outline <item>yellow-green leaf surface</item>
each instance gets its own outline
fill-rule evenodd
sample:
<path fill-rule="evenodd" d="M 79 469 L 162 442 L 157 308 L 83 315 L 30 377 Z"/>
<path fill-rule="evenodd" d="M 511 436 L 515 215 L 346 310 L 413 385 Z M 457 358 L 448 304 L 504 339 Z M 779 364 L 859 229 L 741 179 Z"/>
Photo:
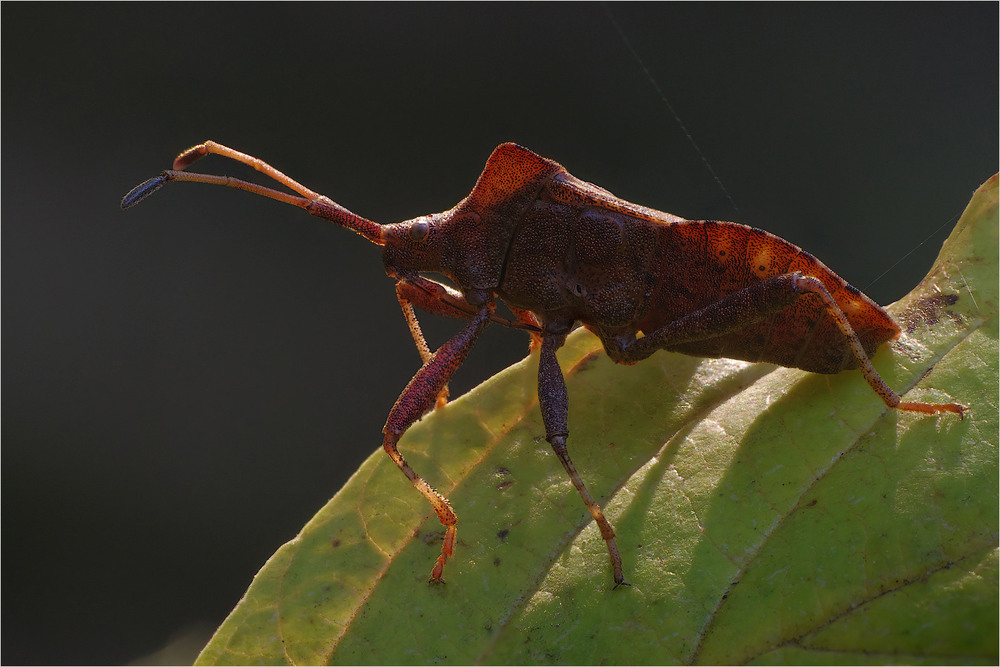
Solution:
<path fill-rule="evenodd" d="M 457 548 L 445 571 L 446 586 L 427 583 L 444 534 L 434 512 L 379 449 L 333 499 L 271 558 L 199 658 L 199 663 L 400 664 L 429 663 L 997 663 L 998 631 L 997 177 L 978 190 L 927 277 L 913 292 L 889 309 L 905 333 L 874 356 L 875 365 L 892 387 L 912 400 L 964 402 L 972 408 L 964 420 L 888 410 L 856 371 L 827 376 L 727 360 L 706 360 L 661 352 L 634 367 L 615 366 L 592 335 L 577 331 L 559 354 L 570 394 L 570 453 L 616 530 L 630 586 L 614 590 L 604 542 L 545 440 L 536 395 L 537 354 L 508 369 L 467 395 L 426 417 L 406 434 L 399 448 L 418 472 L 450 498 L 459 518 Z"/>

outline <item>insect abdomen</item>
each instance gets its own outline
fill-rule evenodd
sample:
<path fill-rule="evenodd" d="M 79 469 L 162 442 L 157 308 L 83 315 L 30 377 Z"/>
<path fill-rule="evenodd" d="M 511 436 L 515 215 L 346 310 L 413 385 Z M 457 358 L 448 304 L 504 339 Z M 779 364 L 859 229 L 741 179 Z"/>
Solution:
<path fill-rule="evenodd" d="M 848 284 L 809 253 L 767 232 L 735 223 L 706 221 L 686 221 L 665 226 L 659 230 L 656 255 L 658 267 L 651 267 L 658 275 L 657 287 L 640 323 L 640 329 L 647 334 L 673 320 L 717 302 L 728 295 L 772 277 L 797 271 L 820 279 L 848 318 L 867 354 L 871 355 L 880 344 L 897 336 L 900 330 L 887 314 L 868 297 Z M 669 349 L 687 354 L 769 362 L 819 373 L 833 373 L 856 367 L 857 362 L 845 337 L 816 296 L 806 296 L 764 320 L 718 338 L 681 344 Z"/>

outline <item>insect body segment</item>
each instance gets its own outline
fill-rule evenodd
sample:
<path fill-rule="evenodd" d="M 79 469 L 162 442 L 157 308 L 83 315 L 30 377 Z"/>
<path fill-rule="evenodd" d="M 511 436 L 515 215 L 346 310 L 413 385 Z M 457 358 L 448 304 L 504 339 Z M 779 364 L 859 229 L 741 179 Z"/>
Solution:
<path fill-rule="evenodd" d="M 734 223 L 716 222 L 682 222 L 661 236 L 658 246 L 661 280 L 651 298 L 652 302 L 638 325 L 647 334 L 683 317 L 723 301 L 726 297 L 784 275 L 799 273 L 817 278 L 847 317 L 866 355 L 871 355 L 880 344 L 898 336 L 899 329 L 887 314 L 866 296 L 856 290 L 807 252 L 769 233 Z M 738 330 L 717 336 L 680 343 L 669 349 L 693 355 L 769 362 L 819 373 L 834 373 L 857 367 L 859 362 L 846 337 L 837 326 L 827 304 L 818 299 L 806 296 L 790 301 L 795 304 L 773 312 L 771 316 L 755 322 L 747 318 Z M 800 292 L 790 285 L 786 288 L 790 297 Z"/>
<path fill-rule="evenodd" d="M 386 273 L 396 281 L 396 294 L 423 364 L 392 407 L 383 430 L 385 451 L 434 509 L 446 531 L 441 553 L 432 570 L 431 581 L 440 581 L 457 539 L 457 517 L 447 500 L 413 470 L 396 448 L 401 435 L 428 410 L 447 401 L 447 382 L 490 322 L 530 332 L 533 350 L 540 350 L 537 391 L 547 438 L 606 541 L 615 586 L 626 582 L 614 530 L 568 455 L 568 394 L 555 354 L 572 328 L 580 323 L 598 336 L 612 360 L 631 365 L 662 349 L 694 355 L 769 362 L 824 374 L 859 367 L 867 381 L 889 407 L 925 413 L 953 412 L 963 417 L 965 405 L 903 402 L 873 369 L 869 358 L 881 344 L 898 336 L 899 329 L 886 312 L 807 252 L 767 232 L 735 223 L 688 220 L 621 200 L 604 189 L 571 176 L 561 165 L 510 142 L 495 149 L 471 193 L 449 211 L 379 226 L 303 186 L 260 160 L 210 141 L 181 153 L 172 169 L 134 188 L 122 201 L 123 208 L 131 207 L 170 181 L 191 181 L 234 187 L 289 203 L 351 230 L 382 247 Z M 197 159 L 212 152 L 248 164 L 294 191 L 295 195 L 229 177 L 182 171 Z M 466 321 L 465 328 L 431 354 L 413 308 Z M 452 280 L 457 290 L 423 276 L 434 272 Z M 515 316 L 511 320 L 495 313 L 496 301 L 502 301 Z"/>

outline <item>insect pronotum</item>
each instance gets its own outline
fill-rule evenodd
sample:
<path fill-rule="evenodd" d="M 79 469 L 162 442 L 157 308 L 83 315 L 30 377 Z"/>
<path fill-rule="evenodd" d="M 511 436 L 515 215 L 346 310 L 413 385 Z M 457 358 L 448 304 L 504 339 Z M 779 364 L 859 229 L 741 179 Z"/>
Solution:
<path fill-rule="evenodd" d="M 951 412 L 963 417 L 966 407 L 957 403 L 905 402 L 883 381 L 869 360 L 880 344 L 898 337 L 900 329 L 883 309 L 804 250 L 765 231 L 731 222 L 692 221 L 621 200 L 602 188 L 573 177 L 559 164 L 512 143 L 501 144 L 493 152 L 470 195 L 447 211 L 384 226 L 366 219 L 302 185 L 258 159 L 209 140 L 180 154 L 170 169 L 136 187 L 122 199 L 122 208 L 130 208 L 170 181 L 189 181 L 234 187 L 285 202 L 358 233 L 381 248 L 386 272 L 395 281 L 398 301 L 424 364 L 393 405 L 383 429 L 383 449 L 431 505 L 446 529 L 441 553 L 431 571 L 431 581 L 441 581 L 446 562 L 455 551 L 457 517 L 448 501 L 413 470 L 396 448 L 401 435 L 427 411 L 447 401 L 447 382 L 490 322 L 530 332 L 533 350 L 539 350 L 538 397 L 547 438 L 606 541 L 615 586 L 626 583 L 614 531 L 576 469 L 567 450 L 568 395 L 555 352 L 578 323 L 597 335 L 615 363 L 633 364 L 662 349 L 694 355 L 769 362 L 822 374 L 857 368 L 888 407 L 923 413 Z M 294 191 L 294 195 L 231 177 L 185 172 L 186 167 L 210 152 L 247 164 Z M 413 308 L 469 322 L 456 335 L 431 354 Z M 498 300 L 510 309 L 515 319 L 502 318 L 493 311 Z M 458 290 L 422 276 L 423 272 L 444 275 Z"/>

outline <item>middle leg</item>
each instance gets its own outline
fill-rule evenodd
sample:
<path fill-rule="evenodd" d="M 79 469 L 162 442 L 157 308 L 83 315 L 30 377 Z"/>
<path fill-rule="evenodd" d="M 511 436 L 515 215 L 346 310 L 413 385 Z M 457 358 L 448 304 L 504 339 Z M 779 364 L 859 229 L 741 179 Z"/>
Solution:
<path fill-rule="evenodd" d="M 538 375 L 538 395 L 541 412 L 546 431 L 546 437 L 599 528 L 608 550 L 615 586 L 628 585 L 624 578 L 622 561 L 615 539 L 615 531 L 604 515 L 600 506 L 590 494 L 569 455 L 566 443 L 568 435 L 568 396 L 564 377 L 558 363 L 555 352 L 565 341 L 566 334 L 551 334 L 543 333 Z"/>

